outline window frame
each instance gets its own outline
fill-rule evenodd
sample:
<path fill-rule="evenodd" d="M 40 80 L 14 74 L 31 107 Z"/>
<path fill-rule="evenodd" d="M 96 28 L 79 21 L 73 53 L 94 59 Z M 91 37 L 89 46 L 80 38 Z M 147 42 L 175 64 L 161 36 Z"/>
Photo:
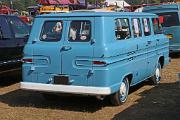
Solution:
<path fill-rule="evenodd" d="M 125 40 L 129 40 L 131 37 L 132 39 L 131 28 L 130 22 L 129 18 L 116 18 L 114 21 L 115 21 L 115 30 L 114 28 L 115 33 L 115 37 L 117 41 Z M 127 20 L 128 28 L 127 26 L 128 31 L 126 31 L 130 34 L 126 35 L 130 37 L 126 38 L 118 39 L 117 35 L 116 34 L 117 30 L 118 32 L 117 27 L 119 26 L 116 25 L 116 21 L 119 19 L 124 19 L 125 20 L 126 19 Z"/>
<path fill-rule="evenodd" d="M 136 38 L 142 37 L 143 35 L 142 27 L 141 20 L 140 18 L 131 18 L 132 29 L 133 37 Z M 139 35 L 140 34 L 139 36 L 135 36 L 135 32 L 134 21 L 132 20 L 137 19 L 138 21 L 139 33 L 140 31 Z"/>
<path fill-rule="evenodd" d="M 151 23 L 150 19 L 151 20 L 150 18 L 142 18 L 142 24 L 143 28 L 144 36 L 151 36 L 152 34 Z M 145 28 L 144 19 L 147 19 L 148 24 L 147 22 L 147 24 L 149 29 L 149 33 L 150 34 L 146 35 Z"/>
<path fill-rule="evenodd" d="M 44 28 L 46 23 L 51 22 L 57 22 L 55 23 L 60 22 L 62 23 L 62 28 L 61 32 L 63 32 L 64 30 L 64 24 L 63 20 L 46 20 L 48 21 L 44 21 L 42 27 L 41 28 L 41 32 L 39 38 L 40 41 L 43 42 L 58 42 L 62 40 L 63 34 L 61 33 L 61 37 L 59 39 L 53 40 L 43 40 L 42 38 L 43 32 L 45 28 Z"/>

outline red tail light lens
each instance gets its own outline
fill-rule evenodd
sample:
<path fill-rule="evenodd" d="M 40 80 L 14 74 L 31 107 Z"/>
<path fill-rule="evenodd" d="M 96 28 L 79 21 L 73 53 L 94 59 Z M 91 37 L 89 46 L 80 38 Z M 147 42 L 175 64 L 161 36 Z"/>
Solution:
<path fill-rule="evenodd" d="M 32 63 L 33 62 L 32 58 L 23 58 L 21 61 L 24 63 Z"/>
<path fill-rule="evenodd" d="M 93 61 L 93 64 L 96 65 L 106 65 L 106 62 L 102 61 Z"/>

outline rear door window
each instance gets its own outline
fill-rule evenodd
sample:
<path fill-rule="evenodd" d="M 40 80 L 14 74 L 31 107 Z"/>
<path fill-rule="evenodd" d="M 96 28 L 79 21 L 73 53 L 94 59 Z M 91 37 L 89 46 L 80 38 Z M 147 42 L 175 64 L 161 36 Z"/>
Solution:
<path fill-rule="evenodd" d="M 129 20 L 126 18 L 119 18 L 115 20 L 115 35 L 117 40 L 121 40 L 128 39 L 132 36 L 131 35 L 129 24 Z"/>
<path fill-rule="evenodd" d="M 43 26 L 42 29 L 40 39 L 42 41 L 52 42 L 56 41 L 60 41 L 62 36 L 63 24 L 63 22 L 61 21 L 46 21 Z"/>
<path fill-rule="evenodd" d="M 84 21 L 76 20 L 75 21 L 71 21 L 70 25 L 69 34 L 69 41 L 72 42 L 86 42 L 90 41 L 91 37 L 91 23 L 90 21 L 82 20 Z"/>
<path fill-rule="evenodd" d="M 158 16 L 159 14 L 160 21 L 162 25 L 162 27 L 168 27 L 175 26 L 179 26 L 180 25 L 178 13 L 176 12 L 167 12 L 165 13 L 157 13 Z"/>

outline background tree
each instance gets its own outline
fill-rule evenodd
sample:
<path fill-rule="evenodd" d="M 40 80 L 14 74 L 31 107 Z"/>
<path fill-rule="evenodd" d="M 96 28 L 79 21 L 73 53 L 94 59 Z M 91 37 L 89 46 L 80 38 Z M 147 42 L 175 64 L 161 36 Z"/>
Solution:
<path fill-rule="evenodd" d="M 12 0 L 13 3 L 13 9 L 18 9 L 16 10 L 22 11 L 27 10 L 28 5 L 29 6 L 32 6 L 37 5 L 36 0 Z M 149 4 L 153 3 L 168 2 L 173 2 L 177 0 L 124 0 L 130 4 L 134 5 L 135 4 L 144 4 L 149 3 Z M 94 4 L 96 2 L 101 2 L 106 0 L 87 0 L 87 2 Z M 10 2 L 11 0 L 0 0 L 1 1 L 9 5 L 10 7 Z"/>

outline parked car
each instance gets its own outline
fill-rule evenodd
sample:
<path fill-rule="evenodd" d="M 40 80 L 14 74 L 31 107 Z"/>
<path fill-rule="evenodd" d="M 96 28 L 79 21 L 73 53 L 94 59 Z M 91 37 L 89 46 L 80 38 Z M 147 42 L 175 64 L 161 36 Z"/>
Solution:
<path fill-rule="evenodd" d="M 30 31 L 30 27 L 18 17 L 13 15 L 0 15 L 0 74 L 7 73 L 5 72 L 13 71 L 21 68 L 21 60 L 24 46 L 26 43 L 27 42 Z"/>
<path fill-rule="evenodd" d="M 158 15 L 163 28 L 163 33 L 169 38 L 170 42 L 169 41 L 170 45 L 170 53 L 180 53 L 180 33 L 179 35 L 180 31 L 180 4 L 162 4 L 164 5 L 148 6 L 147 6 L 143 8 L 143 12 L 147 12 L 156 14 Z"/>
<path fill-rule="evenodd" d="M 35 19 L 29 40 L 24 49 L 23 66 L 23 82 L 21 82 L 21 87 L 22 89 L 46 92 L 59 93 L 69 93 L 73 94 L 101 96 L 101 97 L 110 96 L 113 105 L 118 105 L 124 103 L 127 99 L 129 87 L 137 84 L 149 78 L 153 84 L 159 84 L 161 76 L 161 69 L 169 63 L 169 41 L 167 37 L 162 34 L 158 16 L 154 14 L 144 13 L 113 12 L 71 12 L 73 13 L 51 14 L 39 16 Z"/>

